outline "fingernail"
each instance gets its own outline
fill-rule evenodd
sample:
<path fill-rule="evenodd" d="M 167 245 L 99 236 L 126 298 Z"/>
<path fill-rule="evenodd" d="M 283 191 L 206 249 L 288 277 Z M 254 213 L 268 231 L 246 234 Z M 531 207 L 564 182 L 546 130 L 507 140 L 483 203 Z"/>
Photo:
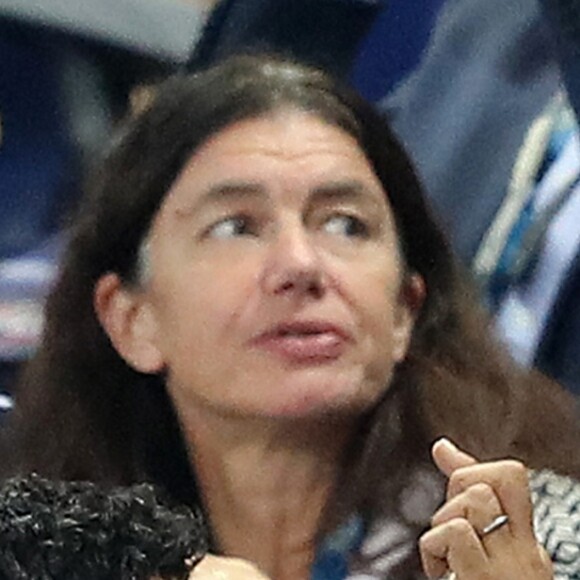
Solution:
<path fill-rule="evenodd" d="M 434 446 L 444 446 L 448 449 L 452 451 L 458 450 L 454 443 L 452 443 L 449 439 L 445 437 L 441 437 L 441 438 L 437 440 L 434 444 Z"/>

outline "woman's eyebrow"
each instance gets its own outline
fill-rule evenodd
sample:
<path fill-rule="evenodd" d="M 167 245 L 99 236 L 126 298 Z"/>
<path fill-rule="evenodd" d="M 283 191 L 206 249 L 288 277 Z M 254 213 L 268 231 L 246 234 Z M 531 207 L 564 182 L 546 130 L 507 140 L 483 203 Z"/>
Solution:
<path fill-rule="evenodd" d="M 268 196 L 266 187 L 261 183 L 249 181 L 228 180 L 211 185 L 197 200 L 183 202 L 175 211 L 178 216 L 187 216 L 195 214 L 207 207 L 234 200 L 254 198 L 265 202 Z M 343 201 L 354 202 L 378 208 L 385 207 L 385 195 L 361 181 L 357 180 L 337 180 L 335 181 L 327 181 L 312 188 L 310 195 L 310 201 L 314 203 L 323 203 Z"/>
<path fill-rule="evenodd" d="M 206 207 L 229 200 L 234 200 L 252 198 L 259 198 L 264 199 L 268 196 L 265 187 L 259 183 L 243 181 L 225 181 L 213 185 L 197 199 L 190 202 L 185 202 L 176 209 L 176 213 L 182 216 L 194 214 Z"/>
<path fill-rule="evenodd" d="M 317 201 L 347 201 L 368 204 L 382 208 L 385 204 L 385 195 L 361 181 L 355 180 L 339 180 L 325 183 L 314 188 L 311 193 L 312 200 Z"/>

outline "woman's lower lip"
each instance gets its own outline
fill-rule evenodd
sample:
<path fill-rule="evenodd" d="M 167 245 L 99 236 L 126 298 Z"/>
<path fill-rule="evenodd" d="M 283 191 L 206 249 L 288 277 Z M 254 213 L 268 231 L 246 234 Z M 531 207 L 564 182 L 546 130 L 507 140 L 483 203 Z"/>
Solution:
<path fill-rule="evenodd" d="M 260 338 L 254 342 L 254 346 L 286 359 L 296 362 L 321 362 L 335 359 L 341 356 L 345 348 L 345 342 L 342 337 L 333 332 L 322 332 L 324 333 L 308 334 L 268 335 Z"/>

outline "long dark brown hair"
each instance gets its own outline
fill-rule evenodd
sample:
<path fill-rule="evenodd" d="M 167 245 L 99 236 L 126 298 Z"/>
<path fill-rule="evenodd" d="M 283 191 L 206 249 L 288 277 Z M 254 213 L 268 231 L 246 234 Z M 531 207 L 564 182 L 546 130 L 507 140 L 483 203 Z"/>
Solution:
<path fill-rule="evenodd" d="M 127 122 L 96 173 L 73 226 L 58 281 L 47 302 L 45 330 L 39 350 L 27 368 L 19 387 L 2 464 L 4 475 L 34 470 L 45 476 L 63 479 L 84 479 L 120 484 L 147 480 L 158 483 L 183 502 L 199 501 L 177 420 L 161 376 L 142 375 L 129 367 L 115 351 L 97 320 L 93 306 L 94 283 L 107 272 L 116 272 L 127 285 L 137 282 L 139 247 L 166 193 L 193 152 L 212 135 L 238 120 L 258 117 L 285 107 L 306 111 L 354 136 L 382 183 L 394 214 L 406 269 L 421 274 L 428 292 L 416 323 L 408 356 L 398 369 L 382 400 L 363 420 L 338 490 L 335 513 L 379 514 L 393 506 L 417 465 L 428 464 L 430 443 L 444 434 L 481 459 L 508 456 L 519 458 L 532 468 L 549 468 L 580 477 L 579 437 L 573 399 L 537 374 L 518 370 L 491 337 L 489 323 L 424 200 L 422 188 L 408 157 L 383 118 L 353 92 L 319 71 L 268 56 L 233 57 L 200 73 L 172 78 L 161 86 L 148 109 Z"/>

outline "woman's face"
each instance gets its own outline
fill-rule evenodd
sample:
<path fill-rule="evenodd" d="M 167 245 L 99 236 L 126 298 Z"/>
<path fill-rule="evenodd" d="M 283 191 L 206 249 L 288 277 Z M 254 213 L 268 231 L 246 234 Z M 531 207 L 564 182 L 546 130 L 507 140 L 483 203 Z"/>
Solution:
<path fill-rule="evenodd" d="M 389 383 L 395 363 L 404 358 L 414 317 L 407 285 L 402 283 L 402 269 L 393 217 L 385 192 L 356 141 L 343 131 L 303 112 L 288 111 L 236 123 L 213 136 L 193 155 L 167 195 L 151 227 L 147 243 L 148 271 L 141 290 L 132 294 L 131 339 L 147 343 L 145 347 L 131 350 L 130 363 L 147 372 L 166 370 L 170 393 L 179 410 L 193 405 L 222 413 L 248 416 L 297 418 L 331 412 L 357 414 L 373 405 Z"/>

